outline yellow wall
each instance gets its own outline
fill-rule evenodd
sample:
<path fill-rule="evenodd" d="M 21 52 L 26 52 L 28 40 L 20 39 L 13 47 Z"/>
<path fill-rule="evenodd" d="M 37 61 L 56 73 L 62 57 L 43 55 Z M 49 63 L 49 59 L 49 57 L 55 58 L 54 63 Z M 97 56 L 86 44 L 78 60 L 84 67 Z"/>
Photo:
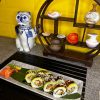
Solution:
<path fill-rule="evenodd" d="M 14 38 L 16 37 L 15 28 L 16 23 L 17 25 L 16 21 L 15 16 L 16 18 L 16 13 L 19 11 L 30 11 L 32 14 L 33 16 L 34 12 L 34 1 L 32 0 L 1 0 L 0 5 L 0 36 L 4 36 Z"/>
<path fill-rule="evenodd" d="M 17 24 L 16 21 L 15 17 L 17 12 L 20 11 L 29 11 L 31 12 L 33 16 L 32 17 L 33 20 L 32 25 L 35 26 L 36 17 L 39 9 L 41 5 L 42 5 L 45 0 L 1 0 L 0 5 L 0 36 L 3 36 L 15 38 L 16 36 L 16 34 L 14 29 L 16 24 Z M 63 16 L 72 17 L 72 18 L 74 17 L 74 13 L 75 3 L 76 0 L 54 0 L 50 5 L 46 12 L 47 13 L 53 11 L 59 11 L 62 15 Z M 84 17 L 87 12 L 92 9 L 92 4 L 95 3 L 94 0 L 78 0 L 80 1 L 78 14 L 78 18 L 77 22 L 84 22 Z M 80 40 L 81 40 L 83 29 L 84 28 L 79 28 L 73 27 L 73 23 L 71 22 L 60 22 L 59 33 L 67 35 L 68 34 L 72 32 L 77 32 L 79 34 Z M 51 24 L 53 24 L 53 21 L 50 21 L 46 20 L 44 21 L 45 25 L 45 31 L 48 32 L 53 32 L 53 27 L 51 27 Z M 94 32 L 98 34 L 99 34 L 100 31 L 98 30 L 88 29 L 86 33 L 89 33 Z M 98 5 L 97 10 L 98 11 L 100 12 L 100 8 Z M 100 40 L 100 36 L 98 36 L 98 40 Z M 100 20 L 99 22 L 96 24 L 100 24 Z M 87 36 L 86 34 L 85 39 Z"/>

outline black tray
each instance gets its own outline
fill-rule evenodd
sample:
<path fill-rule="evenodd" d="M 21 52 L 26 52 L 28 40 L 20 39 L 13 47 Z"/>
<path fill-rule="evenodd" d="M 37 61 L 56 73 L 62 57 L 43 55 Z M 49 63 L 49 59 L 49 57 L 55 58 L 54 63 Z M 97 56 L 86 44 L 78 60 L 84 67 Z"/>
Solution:
<path fill-rule="evenodd" d="M 10 61 L 15 60 L 25 63 L 32 65 L 37 66 L 48 69 L 49 70 L 65 75 L 70 77 L 75 78 L 79 80 L 82 80 L 84 82 L 83 87 L 84 85 L 82 93 L 82 99 L 84 99 L 85 84 L 86 80 L 86 76 L 87 68 L 86 68 L 79 66 L 74 65 L 61 62 L 45 58 L 33 55 L 32 55 L 25 53 L 19 52 L 17 52 L 13 55 L 3 63 L 1 64 L 0 68 L 2 68 L 10 62 Z M 18 100 L 18 99 L 29 100 L 41 100 L 39 99 L 43 100 L 47 100 L 50 99 L 46 97 L 36 93 L 33 93 L 23 88 L 21 88 L 18 86 L 12 84 L 1 79 L 0 80 L 0 94 L 1 92 L 0 96 L 2 99 L 3 100 L 15 100 L 13 99 Z"/>

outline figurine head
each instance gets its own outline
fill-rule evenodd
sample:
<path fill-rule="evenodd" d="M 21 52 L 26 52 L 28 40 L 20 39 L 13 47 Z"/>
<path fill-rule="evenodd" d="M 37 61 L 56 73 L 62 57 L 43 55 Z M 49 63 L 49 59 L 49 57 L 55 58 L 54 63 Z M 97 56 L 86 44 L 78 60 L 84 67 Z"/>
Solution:
<path fill-rule="evenodd" d="M 16 20 L 18 24 L 18 25 L 22 25 L 26 26 L 30 25 L 31 21 L 31 16 L 30 12 L 25 12 L 19 11 L 21 12 L 18 12 L 16 16 Z"/>

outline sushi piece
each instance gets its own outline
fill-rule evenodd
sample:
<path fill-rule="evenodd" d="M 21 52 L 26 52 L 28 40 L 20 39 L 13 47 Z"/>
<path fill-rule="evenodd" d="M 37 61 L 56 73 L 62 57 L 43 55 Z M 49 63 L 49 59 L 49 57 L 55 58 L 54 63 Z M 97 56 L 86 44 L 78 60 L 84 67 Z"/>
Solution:
<path fill-rule="evenodd" d="M 28 75 L 28 73 L 32 73 L 36 74 L 36 71 L 31 69 L 26 72 Z"/>
<path fill-rule="evenodd" d="M 45 82 L 51 82 L 51 81 L 55 82 L 55 79 L 51 76 L 47 76 L 43 79 L 45 79 Z"/>
<path fill-rule="evenodd" d="M 65 81 L 62 79 L 58 79 L 57 82 L 58 85 L 65 85 Z"/>
<path fill-rule="evenodd" d="M 67 94 L 66 89 L 66 88 L 62 86 L 63 87 L 58 87 L 54 89 L 53 94 L 53 95 L 55 98 L 59 98 L 65 96 Z"/>
<path fill-rule="evenodd" d="M 34 88 L 39 88 L 43 86 L 44 84 L 44 79 L 40 77 L 38 77 L 34 78 L 31 82 L 31 86 Z"/>
<path fill-rule="evenodd" d="M 49 93 L 53 91 L 56 85 L 56 82 L 54 82 L 50 81 L 52 82 L 47 82 L 44 86 L 44 88 L 43 88 L 45 92 L 49 92 Z"/>
<path fill-rule="evenodd" d="M 26 74 L 25 79 L 27 83 L 31 83 L 32 79 L 37 75 L 34 73 L 28 73 L 30 74 Z"/>
<path fill-rule="evenodd" d="M 46 74 L 48 71 L 44 69 L 41 69 L 37 70 L 37 76 L 44 78 L 46 75 Z"/>
<path fill-rule="evenodd" d="M 66 86 L 65 81 L 62 76 L 57 76 L 55 79 L 59 87 L 60 86 L 65 86 L 65 84 Z"/>
<path fill-rule="evenodd" d="M 68 86 L 72 83 L 76 83 L 74 81 L 70 80 L 66 80 L 65 82 L 66 86 Z"/>
<path fill-rule="evenodd" d="M 44 78 L 45 80 L 45 82 L 55 81 L 55 79 L 53 75 L 54 74 L 52 74 L 49 72 L 47 72 Z"/>
<path fill-rule="evenodd" d="M 37 75 L 38 77 L 47 78 L 51 78 L 49 77 L 53 76 L 48 70 L 44 69 L 41 69 L 37 71 Z"/>
<path fill-rule="evenodd" d="M 71 85 L 70 83 L 68 87 L 67 85 L 67 93 L 70 94 L 76 93 L 78 90 L 78 85 L 75 83 L 71 83 Z"/>
<path fill-rule="evenodd" d="M 48 70 L 41 68 L 40 68 L 36 71 L 39 72 L 45 72 L 43 73 L 48 72 Z"/>

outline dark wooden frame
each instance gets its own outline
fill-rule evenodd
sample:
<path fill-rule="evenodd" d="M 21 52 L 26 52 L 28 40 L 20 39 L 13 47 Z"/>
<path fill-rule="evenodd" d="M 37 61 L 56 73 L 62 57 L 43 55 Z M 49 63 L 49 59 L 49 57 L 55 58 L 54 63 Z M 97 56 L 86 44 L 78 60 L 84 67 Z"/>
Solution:
<path fill-rule="evenodd" d="M 50 43 L 51 44 L 48 37 L 43 36 L 42 34 L 44 31 L 43 26 L 44 28 L 44 25 L 43 20 L 45 19 L 54 20 L 54 35 L 52 36 L 56 36 L 58 33 L 58 27 L 59 23 L 57 22 L 62 21 L 74 22 L 73 23 L 73 27 L 85 28 L 84 29 L 82 40 L 79 44 L 75 45 L 76 46 L 83 47 L 87 48 L 86 44 L 83 42 L 85 33 L 87 28 L 89 28 L 88 25 L 87 25 L 84 23 L 77 23 L 77 17 L 79 4 L 79 0 L 76 0 L 75 12 L 74 17 L 75 18 L 64 17 L 60 17 L 55 19 L 48 17 L 50 16 L 45 15 L 45 12 L 46 10 L 53 0 L 46 0 L 42 6 L 41 7 L 38 13 L 36 21 L 36 25 L 38 36 L 39 39 L 41 43 L 44 48 L 43 54 L 47 56 L 48 55 L 56 56 L 57 57 L 68 60 L 75 61 L 83 63 L 88 66 L 92 66 L 93 60 L 93 58 L 99 54 L 100 50 L 100 44 L 95 48 L 90 50 L 90 51 L 86 53 L 82 53 L 74 51 L 69 50 L 65 50 L 62 52 L 52 52 L 49 47 Z M 93 27 L 92 28 L 96 29 L 100 28 L 100 26 L 98 25 L 96 25 Z M 45 45 L 41 37 L 43 37 L 45 40 L 47 44 L 48 45 Z M 93 55 L 93 52 L 97 52 L 95 53 Z"/>
<path fill-rule="evenodd" d="M 93 1 L 97 2 L 98 5 L 100 5 L 100 0 L 95 0 Z"/>

